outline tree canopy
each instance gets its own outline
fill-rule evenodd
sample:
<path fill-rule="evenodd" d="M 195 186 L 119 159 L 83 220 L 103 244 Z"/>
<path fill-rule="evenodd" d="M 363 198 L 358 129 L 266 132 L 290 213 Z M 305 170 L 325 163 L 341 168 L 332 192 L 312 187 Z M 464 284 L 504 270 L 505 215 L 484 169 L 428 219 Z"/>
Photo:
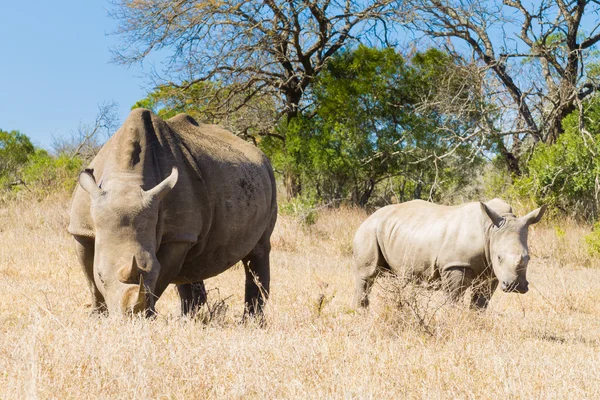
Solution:
<path fill-rule="evenodd" d="M 26 163 L 29 157 L 33 154 L 35 150 L 33 145 L 28 137 L 17 130 L 9 131 L 4 131 L 0 129 L 0 179 L 7 180 L 14 179 L 17 171 L 22 165 Z"/>
<path fill-rule="evenodd" d="M 584 100 L 600 89 L 599 77 L 590 70 L 598 60 L 594 50 L 600 40 L 600 4 L 593 0 L 535 2 L 530 4 L 520 0 L 484 1 L 406 0 L 414 11 L 411 26 L 434 39 L 445 39 L 437 42 L 453 53 L 478 64 L 484 77 L 482 89 L 487 103 L 496 105 L 501 112 L 493 118 L 486 118 L 486 124 L 482 124 L 481 135 L 494 137 L 511 173 L 521 174 L 520 160 L 530 146 L 540 142 L 554 144 L 563 132 L 562 120 L 577 108 L 580 112 L 580 129 L 585 129 Z"/>

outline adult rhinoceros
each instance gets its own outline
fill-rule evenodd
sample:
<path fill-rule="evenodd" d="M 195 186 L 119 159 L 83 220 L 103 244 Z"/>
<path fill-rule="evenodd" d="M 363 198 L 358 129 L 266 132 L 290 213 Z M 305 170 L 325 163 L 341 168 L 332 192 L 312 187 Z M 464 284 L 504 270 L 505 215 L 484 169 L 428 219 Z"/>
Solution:
<path fill-rule="evenodd" d="M 457 206 L 442 206 L 419 200 L 383 207 L 370 216 L 359 228 L 354 239 L 354 257 L 356 285 L 354 302 L 356 307 L 366 307 L 368 303 L 368 294 L 376 276 L 383 271 L 390 271 L 407 279 L 433 282 L 441 280 L 442 286 L 456 301 L 474 282 L 471 305 L 478 308 L 486 308 L 491 297 L 499 282 L 503 291 L 508 292 L 526 293 L 528 289 L 526 274 L 529 257 L 527 241 L 528 227 L 541 219 L 545 210 L 543 206 L 520 218 L 514 216 L 511 206 L 499 199 L 494 199 L 486 203 L 473 202 Z"/>
<path fill-rule="evenodd" d="M 267 157 L 254 146 L 216 126 L 199 124 L 189 116 L 181 114 L 164 121 L 148 110 L 138 109 L 132 111 L 123 125 L 102 148 L 86 170 L 80 174 L 79 185 L 73 194 L 69 231 L 75 238 L 77 254 L 90 285 L 95 310 L 113 313 L 144 312 L 153 314 L 155 302 L 171 282 L 177 284 L 184 313 L 192 310 L 202 293 L 195 284 L 221 273 L 242 259 L 246 273 L 245 298 L 247 313 L 260 312 L 269 289 L 269 267 L 270 239 L 277 217 L 277 208 L 274 176 Z"/>

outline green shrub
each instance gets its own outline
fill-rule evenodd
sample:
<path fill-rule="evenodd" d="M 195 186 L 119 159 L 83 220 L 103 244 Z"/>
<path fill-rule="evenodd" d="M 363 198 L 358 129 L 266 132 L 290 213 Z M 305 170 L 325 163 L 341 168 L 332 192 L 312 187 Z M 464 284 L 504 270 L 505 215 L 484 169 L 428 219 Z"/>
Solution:
<path fill-rule="evenodd" d="M 600 255 L 600 222 L 596 222 L 593 227 L 592 232 L 584 237 L 586 247 L 588 251 L 591 256 L 596 256 Z"/>
<path fill-rule="evenodd" d="M 34 147 L 29 138 L 25 135 L 15 130 L 8 132 L 0 129 L 0 183 L 9 183 L 16 179 L 16 173 L 22 166 L 26 164 L 29 158 L 35 152 Z"/>
<path fill-rule="evenodd" d="M 24 185 L 16 185 L 12 186 L 12 191 L 18 191 L 22 190 L 26 187 L 31 191 L 41 193 L 47 193 L 55 191 L 72 191 L 77 181 L 77 176 L 83 165 L 83 161 L 77 157 L 70 157 L 66 155 L 53 156 L 43 149 L 37 149 L 34 154 L 30 156 L 27 162 L 20 170 L 19 176 Z"/>
<path fill-rule="evenodd" d="M 301 195 L 303 196 L 298 196 L 286 202 L 279 205 L 279 211 L 281 215 L 288 215 L 296 217 L 306 226 L 310 226 L 315 224 L 318 216 L 317 200 L 313 196 Z"/>
<path fill-rule="evenodd" d="M 600 194 L 600 101 L 596 101 L 586 113 L 587 132 L 579 132 L 579 116 L 576 111 L 564 119 L 563 124 L 565 131 L 553 145 L 538 144 L 527 166 L 526 175 L 515 180 L 515 189 L 519 195 L 531 197 L 535 202 L 548 204 L 554 208 L 572 216 L 592 220 L 597 219 L 600 204 L 599 200 Z"/>

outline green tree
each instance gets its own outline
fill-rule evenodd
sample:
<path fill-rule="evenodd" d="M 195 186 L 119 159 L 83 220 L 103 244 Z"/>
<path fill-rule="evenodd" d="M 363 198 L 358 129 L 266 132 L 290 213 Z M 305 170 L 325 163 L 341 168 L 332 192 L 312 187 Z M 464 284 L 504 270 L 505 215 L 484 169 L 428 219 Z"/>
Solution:
<path fill-rule="evenodd" d="M 214 123 L 219 124 L 230 130 L 235 134 L 256 143 L 261 137 L 273 135 L 272 128 L 276 123 L 279 116 L 276 110 L 275 101 L 266 97 L 249 99 L 243 102 L 237 98 L 243 95 L 220 85 L 209 82 L 184 83 L 185 89 L 175 85 L 161 85 L 157 87 L 144 98 L 133 105 L 131 109 L 140 107 L 150 109 L 165 120 L 181 113 L 185 113 L 204 123 Z M 221 96 L 225 96 L 232 102 L 238 104 L 237 108 L 232 106 L 232 112 L 223 114 L 220 110 L 220 106 L 215 99 L 215 92 L 219 92 Z"/>
<path fill-rule="evenodd" d="M 441 120 L 449 118 L 443 111 L 433 112 L 434 106 L 420 107 L 438 91 L 436 86 L 452 66 L 452 58 L 434 49 L 414 57 L 411 65 L 392 48 L 380 49 L 361 46 L 354 50 L 346 50 L 333 57 L 315 83 L 312 95 L 312 107 L 285 126 L 286 149 L 275 139 L 267 138 L 259 144 L 271 157 L 276 168 L 292 170 L 300 176 L 302 187 L 316 193 L 325 203 L 349 199 L 354 203 L 363 206 L 370 200 L 378 184 L 385 181 L 392 186 L 391 192 L 395 193 L 398 200 L 413 198 L 439 198 L 441 192 L 457 185 L 464 185 L 475 164 L 464 162 L 474 150 L 468 142 L 456 141 L 467 128 L 465 120 L 457 121 L 451 139 L 437 130 Z"/>
<path fill-rule="evenodd" d="M 7 181 L 15 179 L 15 175 L 20 168 L 27 163 L 29 157 L 33 154 L 35 150 L 33 145 L 28 137 L 20 132 L 15 130 L 11 131 L 4 131 L 0 129 L 0 180 Z"/>
<path fill-rule="evenodd" d="M 600 20 L 597 16 L 600 11 L 600 2 L 592 0 L 564 1 L 480 0 L 459 1 L 423 0 L 408 0 L 405 4 L 412 9 L 411 25 L 448 49 L 450 54 L 457 54 L 478 66 L 484 83 L 481 88 L 487 104 L 493 104 L 503 111 L 493 115 L 481 114 L 480 135 L 494 141 L 510 173 L 520 176 L 528 160 L 532 147 L 537 143 L 554 144 L 564 132 L 562 120 L 576 109 L 584 116 L 583 100 L 600 91 L 600 82 L 590 69 L 589 65 L 598 61 L 597 49 L 600 42 Z M 584 127 L 585 118 L 580 118 L 580 127 Z"/>
<path fill-rule="evenodd" d="M 596 97 L 586 104 L 586 131 L 580 130 L 580 115 L 578 111 L 574 111 L 563 120 L 563 126 L 564 132 L 554 144 L 537 146 L 527 166 L 527 174 L 515 181 L 515 187 L 522 196 L 531 196 L 537 203 L 547 203 L 555 208 L 573 216 L 596 220 L 600 209 L 600 98 Z"/>

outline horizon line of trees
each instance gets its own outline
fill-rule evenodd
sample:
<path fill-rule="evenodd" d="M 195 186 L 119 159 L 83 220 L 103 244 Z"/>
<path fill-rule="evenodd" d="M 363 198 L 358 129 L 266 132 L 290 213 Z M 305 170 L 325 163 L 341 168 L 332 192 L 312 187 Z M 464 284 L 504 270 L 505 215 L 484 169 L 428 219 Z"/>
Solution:
<path fill-rule="evenodd" d="M 365 2 L 325 0 L 289 0 L 204 2 L 163 0 L 113 0 L 111 12 L 116 21 L 120 46 L 113 49 L 114 61 L 126 65 L 143 62 L 156 50 L 168 55 L 163 70 L 153 70 L 151 92 L 135 105 L 150 108 L 166 118 L 177 112 L 188 112 L 201 121 L 220 124 L 265 150 L 285 185 L 288 199 L 301 199 L 328 204 L 350 203 L 362 206 L 419 198 L 451 203 L 491 193 L 487 188 L 493 180 L 496 190 L 555 205 L 558 209 L 588 218 L 597 217 L 600 201 L 600 168 L 596 167 L 598 132 L 598 93 L 600 89 L 600 37 L 599 2 L 589 0 L 524 3 L 519 0 L 468 1 L 414 0 L 370 0 Z"/>

